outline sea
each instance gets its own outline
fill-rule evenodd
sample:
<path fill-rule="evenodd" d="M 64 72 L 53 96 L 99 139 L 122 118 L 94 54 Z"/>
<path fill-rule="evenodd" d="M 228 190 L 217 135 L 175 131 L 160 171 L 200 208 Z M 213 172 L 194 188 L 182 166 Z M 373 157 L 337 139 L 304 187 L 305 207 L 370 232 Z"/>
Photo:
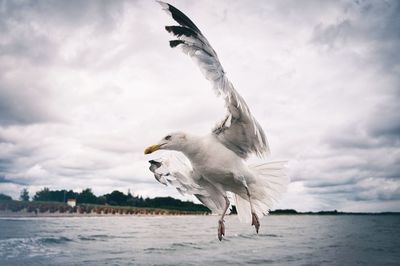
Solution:
<path fill-rule="evenodd" d="M 226 236 L 221 242 L 217 238 L 217 216 L 138 216 L 15 218 L 0 218 L 0 265 L 145 265 L 375 265 L 400 265 L 400 215 L 272 215 L 262 218 L 259 235 L 255 233 L 254 227 L 239 222 L 237 216 L 227 216 L 226 221 Z"/>

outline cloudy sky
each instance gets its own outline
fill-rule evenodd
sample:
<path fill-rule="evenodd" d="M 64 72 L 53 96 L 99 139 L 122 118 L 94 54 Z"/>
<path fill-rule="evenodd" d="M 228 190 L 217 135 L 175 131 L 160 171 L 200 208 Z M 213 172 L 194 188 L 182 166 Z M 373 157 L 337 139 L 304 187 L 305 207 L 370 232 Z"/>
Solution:
<path fill-rule="evenodd" d="M 224 115 L 223 100 L 217 98 L 193 62 L 177 50 L 170 49 L 164 26 L 173 22 L 154 1 L 0 1 L 0 192 L 17 198 L 21 189 L 26 186 L 32 195 L 44 186 L 54 189 L 64 188 L 78 190 L 89 187 L 98 195 L 117 189 L 151 197 L 168 195 L 191 200 L 191 197 L 182 197 L 172 188 L 166 188 L 156 182 L 148 169 L 148 156 L 143 155 L 143 147 L 156 142 L 170 131 L 181 130 L 205 135 Z M 266 132 L 272 151 L 271 159 L 289 159 L 289 171 L 292 182 L 286 195 L 278 207 L 305 210 L 335 209 L 347 211 L 400 211 L 400 13 L 399 1 L 177 1 L 170 2 L 190 16 L 211 42 L 232 82 L 243 96 Z"/>

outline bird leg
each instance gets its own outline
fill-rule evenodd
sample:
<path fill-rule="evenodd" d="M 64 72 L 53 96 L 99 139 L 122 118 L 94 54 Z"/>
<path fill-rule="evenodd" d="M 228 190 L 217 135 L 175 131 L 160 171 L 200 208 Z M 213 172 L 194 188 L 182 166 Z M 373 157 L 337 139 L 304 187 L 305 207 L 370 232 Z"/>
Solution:
<path fill-rule="evenodd" d="M 227 210 L 229 207 L 230 203 L 228 198 L 226 197 L 228 196 L 224 196 L 225 200 L 226 203 L 225 208 L 221 216 L 221 218 L 218 222 L 218 238 L 221 242 L 222 238 L 222 236 L 226 235 L 225 234 L 224 218 Z"/>
<path fill-rule="evenodd" d="M 257 235 L 259 230 L 260 224 L 259 219 L 257 215 L 255 214 L 257 213 L 252 212 L 252 225 L 254 225 L 256 230 Z"/>
<path fill-rule="evenodd" d="M 218 238 L 221 242 L 222 239 L 222 236 L 226 235 L 225 234 L 225 229 L 224 222 L 223 220 L 219 220 L 218 223 L 219 224 L 218 227 Z"/>
<path fill-rule="evenodd" d="M 249 202 L 251 207 L 252 219 L 252 224 L 250 225 L 254 225 L 256 230 L 257 235 L 259 230 L 260 224 L 259 219 L 257 215 L 254 210 L 253 203 L 252 205 L 250 193 L 247 186 L 245 186 L 248 198 L 249 198 Z"/>

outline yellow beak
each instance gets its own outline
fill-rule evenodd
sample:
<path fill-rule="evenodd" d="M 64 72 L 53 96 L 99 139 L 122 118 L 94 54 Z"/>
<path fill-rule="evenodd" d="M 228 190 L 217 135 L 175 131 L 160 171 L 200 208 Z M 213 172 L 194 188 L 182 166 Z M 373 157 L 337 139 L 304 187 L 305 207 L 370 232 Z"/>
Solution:
<path fill-rule="evenodd" d="M 160 149 L 160 145 L 156 144 L 157 145 L 153 145 L 148 147 L 144 150 L 144 154 L 149 154 L 155 151 Z"/>

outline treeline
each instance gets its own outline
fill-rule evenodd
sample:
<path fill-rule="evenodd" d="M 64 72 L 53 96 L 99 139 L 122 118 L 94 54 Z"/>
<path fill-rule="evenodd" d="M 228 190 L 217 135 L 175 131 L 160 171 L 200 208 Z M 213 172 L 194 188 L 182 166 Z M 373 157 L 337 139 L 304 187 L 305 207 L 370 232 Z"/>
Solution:
<path fill-rule="evenodd" d="M 134 196 L 129 192 L 126 194 L 117 190 L 110 193 L 99 196 L 95 195 L 90 188 L 84 189 L 80 193 L 69 190 L 51 190 L 48 188 L 44 188 L 39 191 L 32 197 L 32 201 L 37 202 L 61 202 L 65 203 L 68 199 L 75 199 L 77 204 L 93 204 L 100 205 L 123 206 L 131 207 L 154 208 L 187 211 L 211 212 L 208 208 L 202 205 L 187 201 L 183 201 L 169 197 L 144 198 L 141 196 Z M 25 201 L 29 200 L 29 196 L 26 196 L 26 188 L 21 193 L 20 201 Z M 0 200 L 11 200 L 11 197 L 1 194 L 0 195 Z"/>
<path fill-rule="evenodd" d="M 11 201 L 12 199 L 10 196 L 0 193 L 0 200 L 7 201 Z"/>

